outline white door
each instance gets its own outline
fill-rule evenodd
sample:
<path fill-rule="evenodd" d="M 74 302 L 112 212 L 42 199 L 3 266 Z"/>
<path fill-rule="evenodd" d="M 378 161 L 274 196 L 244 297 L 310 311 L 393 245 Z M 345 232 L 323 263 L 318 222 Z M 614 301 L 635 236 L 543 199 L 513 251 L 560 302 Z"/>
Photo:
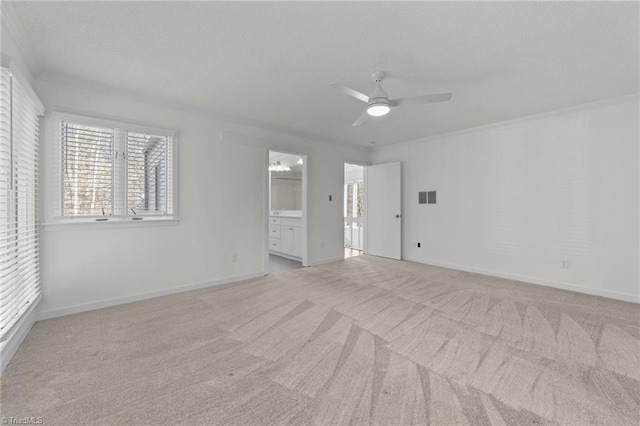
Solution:
<path fill-rule="evenodd" d="M 401 162 L 394 162 L 366 167 L 366 206 L 365 210 L 366 220 L 366 236 L 365 241 L 367 254 L 401 260 Z"/>

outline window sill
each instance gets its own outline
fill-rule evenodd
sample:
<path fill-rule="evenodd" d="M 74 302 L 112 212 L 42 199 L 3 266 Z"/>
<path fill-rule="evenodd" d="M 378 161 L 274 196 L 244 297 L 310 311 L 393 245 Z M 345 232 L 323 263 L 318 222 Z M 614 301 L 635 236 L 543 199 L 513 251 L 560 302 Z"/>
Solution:
<path fill-rule="evenodd" d="M 96 221 L 93 219 L 71 219 L 46 223 L 42 223 L 43 231 L 68 231 L 77 230 L 100 229 L 132 228 L 169 226 L 178 225 L 180 221 L 178 218 L 163 218 L 145 217 L 141 220 L 133 220 L 130 218 L 111 218 L 107 221 Z"/>

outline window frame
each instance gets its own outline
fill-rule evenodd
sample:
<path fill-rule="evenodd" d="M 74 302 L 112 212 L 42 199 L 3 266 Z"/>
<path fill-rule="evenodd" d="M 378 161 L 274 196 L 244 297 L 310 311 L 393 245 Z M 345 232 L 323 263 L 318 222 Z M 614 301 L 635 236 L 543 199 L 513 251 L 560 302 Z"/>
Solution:
<path fill-rule="evenodd" d="M 57 109 L 46 114 L 44 125 L 44 174 L 45 178 L 42 192 L 44 211 L 43 230 L 61 230 L 121 227 L 133 227 L 175 225 L 179 223 L 179 153 L 178 130 L 174 128 L 148 124 L 124 119 L 84 113 L 70 112 Z M 118 129 L 124 136 L 124 141 L 118 141 L 114 135 L 114 149 L 118 149 L 119 144 L 126 148 L 126 133 L 130 132 L 150 134 L 160 136 L 171 137 L 172 161 L 171 214 L 140 214 L 135 216 L 129 215 L 110 215 L 106 221 L 97 221 L 101 216 L 63 216 L 55 214 L 61 211 L 61 204 L 64 200 L 62 169 L 60 165 L 62 144 L 57 133 L 61 120 L 79 124 Z M 127 160 L 123 159 L 118 167 L 114 161 L 113 181 L 127 182 Z M 119 190 L 114 183 L 112 198 L 113 204 L 120 203 L 126 207 L 127 203 L 127 192 Z"/>

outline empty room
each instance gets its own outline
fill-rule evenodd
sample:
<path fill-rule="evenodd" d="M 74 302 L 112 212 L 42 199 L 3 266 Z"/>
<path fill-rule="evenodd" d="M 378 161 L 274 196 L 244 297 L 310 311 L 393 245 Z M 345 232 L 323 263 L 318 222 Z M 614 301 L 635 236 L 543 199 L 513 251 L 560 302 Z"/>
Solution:
<path fill-rule="evenodd" d="M 595 2 L 15 1 L 2 1 L 1 6 L 0 132 L 0 422 L 11 425 L 443 425 L 640 425 L 640 2 Z"/>

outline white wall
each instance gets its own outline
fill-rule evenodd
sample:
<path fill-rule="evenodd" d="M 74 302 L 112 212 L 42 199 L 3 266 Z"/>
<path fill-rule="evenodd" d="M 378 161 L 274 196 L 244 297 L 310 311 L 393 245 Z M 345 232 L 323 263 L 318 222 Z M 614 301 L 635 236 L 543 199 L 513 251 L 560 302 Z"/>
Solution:
<path fill-rule="evenodd" d="M 5 20 L 3 19 L 0 31 L 1 31 L 1 44 L 2 66 L 6 67 L 10 65 L 13 70 L 17 71 L 20 75 L 28 84 L 32 84 L 33 80 L 33 76 L 28 67 L 27 62 L 22 54 L 21 55 L 20 49 L 8 30 Z"/>
<path fill-rule="evenodd" d="M 211 119 L 204 115 L 151 105 L 137 101 L 41 80 L 35 80 L 34 88 L 48 109 L 62 109 L 121 118 L 179 128 L 180 225 L 171 226 L 74 230 L 43 230 L 41 237 L 42 282 L 44 297 L 41 306 L 42 317 L 72 311 L 77 307 L 185 286 L 260 273 L 264 271 L 265 247 L 265 148 L 254 141 L 268 141 L 264 146 L 308 155 L 309 179 L 309 260 L 311 264 L 342 257 L 342 192 L 341 171 L 344 161 L 369 161 L 369 151 L 331 145 Z M 252 144 L 237 143 L 220 135 L 248 135 Z M 238 254 L 238 262 L 232 262 L 233 253 Z M 328 194 L 334 195 L 333 202 L 328 202 Z M 46 167 L 40 176 L 46 177 Z"/>
<path fill-rule="evenodd" d="M 431 138 L 395 147 L 375 149 L 371 157 L 374 164 L 393 161 L 403 161 L 403 259 L 437 264 L 629 300 L 640 301 L 638 232 L 639 221 L 638 186 L 639 112 L 637 96 L 438 137 Z M 418 205 L 418 191 L 437 191 L 437 205 Z M 560 269 L 561 259 L 569 259 L 569 269 Z"/>

